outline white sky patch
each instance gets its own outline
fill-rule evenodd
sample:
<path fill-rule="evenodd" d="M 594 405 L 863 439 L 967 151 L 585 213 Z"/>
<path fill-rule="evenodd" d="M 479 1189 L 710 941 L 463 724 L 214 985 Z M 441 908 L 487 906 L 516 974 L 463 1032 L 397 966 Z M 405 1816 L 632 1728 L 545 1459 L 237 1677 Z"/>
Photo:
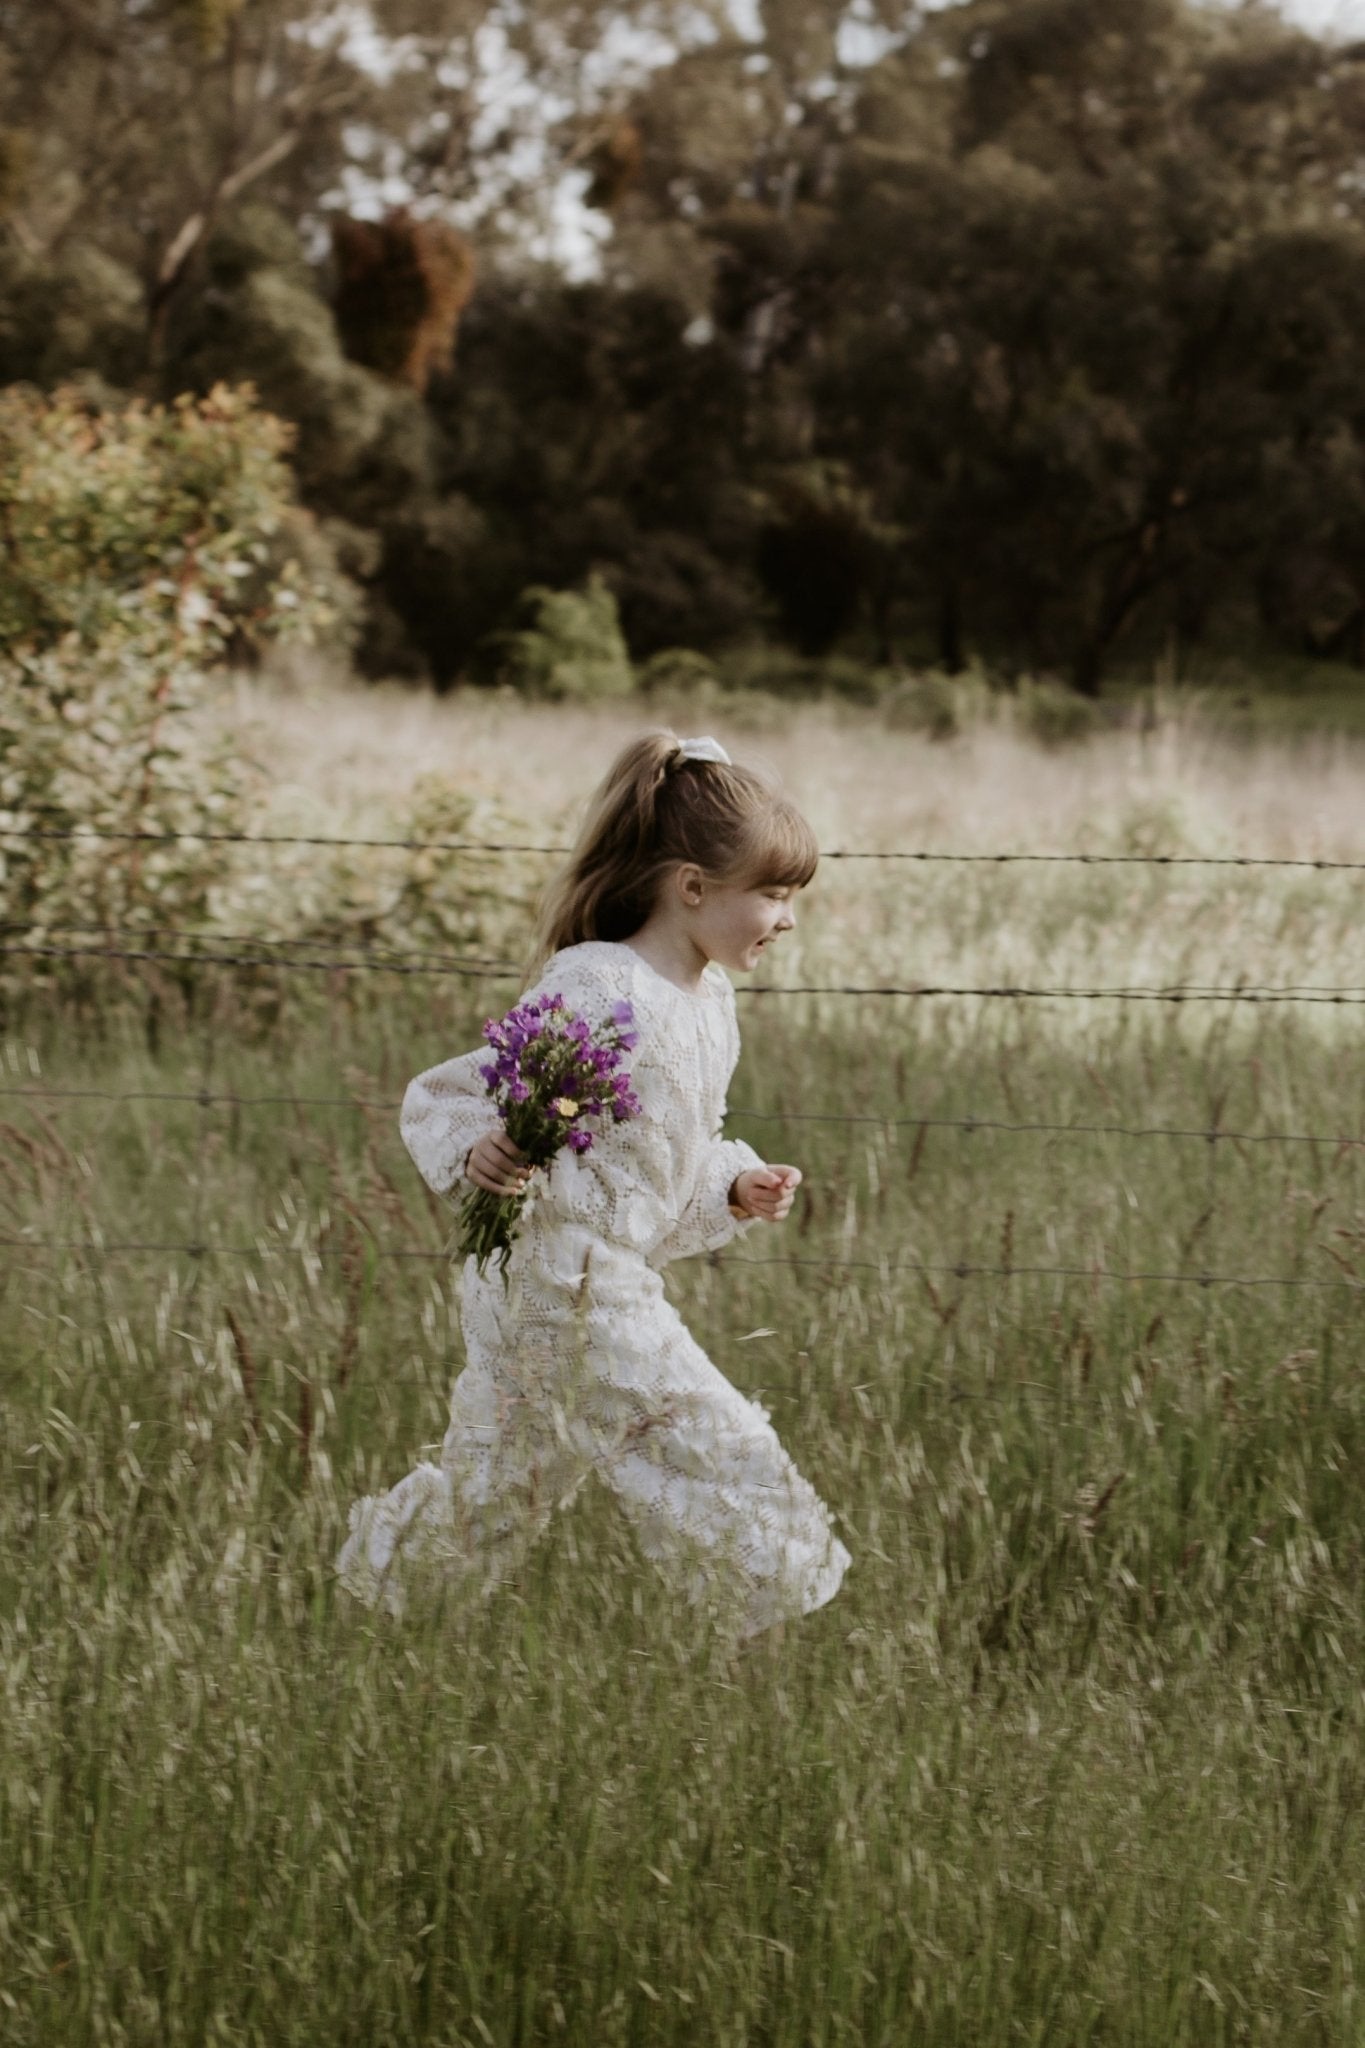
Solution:
<path fill-rule="evenodd" d="M 1365 34 L 1365 0 L 1278 0 L 1278 11 L 1287 19 L 1327 39 L 1349 40 Z M 1205 0 L 1205 4 L 1232 5 L 1235 0 Z"/>
<path fill-rule="evenodd" d="M 674 46 L 653 28 L 637 25 L 624 15 L 610 25 L 600 45 L 586 56 L 580 76 L 593 98 L 627 87 L 632 81 L 668 64 L 674 56 Z"/>
<path fill-rule="evenodd" d="M 426 60 L 417 37 L 386 38 L 378 31 L 371 13 L 362 0 L 338 0 L 336 4 L 307 22 L 289 24 L 286 34 L 314 48 L 335 47 L 344 60 L 386 85 L 404 70 L 420 69 Z"/>

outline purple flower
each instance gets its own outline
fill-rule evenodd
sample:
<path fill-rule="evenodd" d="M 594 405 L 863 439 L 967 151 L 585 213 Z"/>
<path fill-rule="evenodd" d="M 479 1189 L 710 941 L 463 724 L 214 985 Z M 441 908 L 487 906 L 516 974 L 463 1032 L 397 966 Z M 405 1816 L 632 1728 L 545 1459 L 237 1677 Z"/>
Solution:
<path fill-rule="evenodd" d="M 580 1155 L 593 1149 L 594 1132 L 583 1127 L 584 1120 L 609 1115 L 616 1123 L 642 1112 L 623 1065 L 624 1055 L 636 1042 L 631 1004 L 616 1002 L 609 1017 L 592 1024 L 569 1009 L 559 994 L 526 1000 L 481 1027 L 491 1055 L 478 1067 L 506 1130 L 539 1166 L 548 1165 L 563 1146 Z M 462 1248 L 476 1257 L 481 1273 L 490 1257 L 499 1256 L 506 1281 L 506 1257 L 517 1234 L 521 1197 L 500 1197 L 478 1188 L 465 1198 L 460 1210 Z"/>

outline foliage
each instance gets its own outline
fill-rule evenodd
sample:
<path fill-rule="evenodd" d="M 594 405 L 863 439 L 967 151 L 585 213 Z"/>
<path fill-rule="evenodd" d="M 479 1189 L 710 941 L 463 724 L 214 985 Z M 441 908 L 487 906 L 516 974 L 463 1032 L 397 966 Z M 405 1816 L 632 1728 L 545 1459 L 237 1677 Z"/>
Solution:
<path fill-rule="evenodd" d="M 556 196 L 543 168 L 556 153 L 525 149 L 520 124 L 494 117 L 497 95 L 523 65 L 548 102 L 572 107 L 602 45 L 620 29 L 616 0 L 540 0 L 534 9 L 459 0 L 369 0 L 362 9 L 325 0 L 60 0 L 39 7 L 8 0 L 0 5 L 0 213 L 19 247 L 40 259 L 56 256 L 77 232 L 142 281 L 142 357 L 156 363 L 163 318 L 179 295 L 204 291 L 194 260 L 205 236 L 243 195 L 264 195 L 297 222 L 337 214 L 366 183 L 399 181 L 422 214 L 477 223 L 482 245 L 524 263 L 523 239 L 553 223 Z M 684 42 L 725 19 L 721 0 L 655 0 L 650 27 Z"/>
<path fill-rule="evenodd" d="M 720 686 L 719 670 L 712 660 L 695 649 L 686 647 L 668 647 L 653 654 L 639 667 L 638 686 L 645 694 L 674 692 L 693 696 L 702 702 L 716 694 Z"/>
<path fill-rule="evenodd" d="M 524 591 L 521 602 L 527 625 L 492 636 L 487 652 L 496 680 L 528 695 L 554 700 L 588 700 L 628 695 L 636 686 L 628 651 L 622 636 L 615 599 L 603 579 L 594 573 L 581 591 L 557 591 L 538 585 Z"/>
<path fill-rule="evenodd" d="M 951 678 L 938 671 L 928 671 L 901 680 L 889 688 L 882 701 L 887 724 L 892 730 L 922 734 L 928 738 L 940 740 L 954 737 L 962 725 L 959 697 Z"/>
<path fill-rule="evenodd" d="M 632 73 L 612 51 L 620 9 L 606 0 L 494 9 L 507 69 L 538 77 L 555 148 L 516 150 L 517 125 L 480 118 L 483 8 L 470 0 L 371 0 L 379 62 L 361 67 L 350 10 L 303 0 L 64 0 L 55 8 L 1 7 L 9 65 L 0 75 L 0 374 L 49 381 L 79 369 L 165 397 L 247 375 L 300 430 L 293 457 L 305 503 L 364 530 L 376 548 L 361 655 L 366 670 L 457 680 L 531 585 L 564 591 L 601 571 L 635 659 L 682 644 L 719 656 L 765 624 L 811 656 L 873 639 L 876 665 L 931 664 L 956 675 L 977 655 L 1096 694 L 1120 661 L 1241 644 L 1365 664 L 1365 418 L 1354 341 L 1365 322 L 1365 195 L 1358 163 L 1365 83 L 1361 46 L 1310 37 L 1261 7 L 1214 9 L 1176 0 L 969 0 L 934 10 L 859 4 L 868 61 L 844 61 L 836 7 L 765 5 L 739 37 L 718 0 L 651 8 L 664 60 Z M 601 275 L 569 282 L 543 256 L 567 176 L 600 212 Z M 306 257 L 298 236 L 350 204 L 366 171 L 409 215 L 337 224 L 333 258 Z M 433 264 L 436 219 L 454 214 L 469 237 Z M 412 379 L 407 391 L 349 358 L 358 354 Z M 391 258 L 359 278 L 356 254 Z"/>
<path fill-rule="evenodd" d="M 312 637 L 335 619 L 324 556 L 293 505 L 285 426 L 255 407 L 250 392 L 218 388 L 204 401 L 95 410 L 72 388 L 47 397 L 17 386 L 0 394 L 0 502 L 4 509 L 5 573 L 0 583 L 0 821 L 57 832 L 90 827 L 133 834 L 232 829 L 240 823 L 248 778 L 228 744 L 206 749 L 190 717 L 204 698 L 206 672 L 235 642 Z M 35 930 L 202 918 L 223 853 L 202 840 L 121 848 L 16 837 L 1 859 L 7 913 Z"/>
<path fill-rule="evenodd" d="M 1018 681 L 1018 715 L 1022 730 L 1045 746 L 1064 746 L 1089 737 L 1098 729 L 1098 708 L 1088 699 L 1068 689 L 1054 679 L 1023 677 Z"/>
<path fill-rule="evenodd" d="M 844 464 L 801 464 L 776 479 L 770 489 L 767 513 L 758 530 L 756 559 L 759 575 L 776 604 L 783 632 L 806 657 L 828 653 L 852 624 L 879 551 L 894 548 L 904 535 L 877 522 L 869 494 L 850 477 Z"/>
<path fill-rule="evenodd" d="M 453 844 L 525 837 L 521 815 L 439 771 L 417 773 L 399 801 L 386 805 L 363 836 L 395 842 L 381 846 L 359 844 L 242 846 L 228 851 L 206 904 L 209 932 L 256 931 L 267 944 L 313 942 L 323 951 L 352 953 L 356 947 L 410 951 L 432 965 L 517 957 L 543 872 L 532 859 L 507 858 L 479 863 L 442 849 Z M 296 797 L 291 803 L 256 806 L 251 815 L 252 831 L 287 839 L 336 836 L 336 817 L 329 807 L 300 806 Z"/>
<path fill-rule="evenodd" d="M 373 525 L 395 500 L 409 500 L 431 484 L 431 454 L 423 411 L 413 396 L 345 357 L 332 310 L 320 295 L 295 233 L 275 211 L 259 203 L 239 208 L 208 236 L 194 269 L 198 288 L 178 296 L 164 322 L 159 383 L 164 396 L 190 388 L 204 392 L 227 377 L 248 379 L 266 406 L 294 424 L 293 466 L 307 500 L 334 513 Z"/>
<path fill-rule="evenodd" d="M 0 385 L 26 378 L 47 387 L 82 371 L 95 373 L 116 387 L 135 382 L 146 360 L 145 298 L 137 275 L 88 240 L 64 245 L 50 262 L 40 261 L 13 242 L 0 242 Z"/>

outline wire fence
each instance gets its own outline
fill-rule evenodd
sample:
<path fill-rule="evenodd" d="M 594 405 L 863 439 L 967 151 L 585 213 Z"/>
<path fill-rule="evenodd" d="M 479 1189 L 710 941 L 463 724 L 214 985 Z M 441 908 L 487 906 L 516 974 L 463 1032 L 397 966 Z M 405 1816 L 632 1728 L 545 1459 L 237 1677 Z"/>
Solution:
<path fill-rule="evenodd" d="M 744 1268 L 793 1267 L 829 1272 L 872 1271 L 888 1281 L 902 1274 L 960 1279 L 987 1277 L 1018 1279 L 1047 1277 L 1084 1280 L 1094 1284 L 1168 1284 L 1204 1290 L 1216 1288 L 1282 1289 L 1365 1294 L 1365 1278 L 1294 1275 L 1245 1275 L 1211 1272 L 1139 1271 L 1088 1265 L 975 1263 L 970 1261 L 930 1262 L 902 1258 L 877 1260 L 841 1256 L 803 1257 L 798 1255 L 750 1256 L 711 1252 L 710 1263 Z M 10 1249 L 92 1257 L 180 1256 L 193 1261 L 216 1258 L 261 1259 L 284 1256 L 307 1260 L 349 1257 L 346 1246 L 278 1244 L 233 1245 L 171 1241 L 108 1240 L 100 1237 L 63 1240 L 0 1235 L 0 1245 Z M 450 1264 L 451 1251 L 375 1244 L 370 1246 L 371 1257 L 391 1261 Z"/>
<path fill-rule="evenodd" d="M 336 975 L 368 973 L 492 980 L 518 977 L 515 964 L 486 957 L 422 951 L 372 939 L 274 937 L 244 933 L 208 933 L 171 926 L 62 925 L 0 919 L 5 933 L 41 932 L 42 943 L 16 936 L 0 940 L 0 954 L 14 960 L 138 963 Z M 754 998 L 778 996 L 1189 1004 L 1194 1003 L 1365 1006 L 1365 987 L 1357 985 L 1199 985 L 1083 987 L 1006 983 L 979 985 L 927 982 L 899 984 L 744 984 L 735 993 Z M 1134 1123 L 773 1111 L 731 1106 L 732 1117 L 760 1122 L 956 1132 L 965 1140 L 982 1133 L 1052 1138 L 1198 1143 L 1208 1147 L 1295 1146 L 1343 1152 L 1365 1148 L 1365 1132 L 1278 1131 Z M 874 1273 L 888 1281 L 899 1275 L 968 1279 L 1046 1278 L 1102 1284 L 1360 1293 L 1365 1283 L 1344 1269 L 1339 1276 L 1114 1269 L 1098 1265 L 710 1254 L 713 1264 Z M 197 843 L 476 855 L 563 856 L 567 847 L 520 842 L 237 832 L 124 830 L 0 823 L 0 839 L 141 845 Z M 834 849 L 822 859 L 992 866 L 1029 865 L 1363 872 L 1365 861 L 1249 855 Z M 327 1108 L 396 1112 L 400 1104 L 387 1096 L 255 1093 L 210 1088 L 208 1060 L 198 1089 L 101 1089 L 28 1082 L 0 1085 L 0 1097 L 20 1101 L 185 1104 L 206 1115 L 215 1108 L 310 1111 Z M 196 1214 L 192 1242 L 0 1235 L 0 1244 L 13 1253 L 59 1254 L 90 1259 L 148 1257 L 202 1260 L 345 1256 L 337 1246 L 202 1243 L 202 1214 Z M 450 1251 L 370 1243 L 369 1256 L 396 1262 L 446 1263 Z M 47 942 L 99 937 L 100 946 Z"/>
<path fill-rule="evenodd" d="M 226 832 L 185 829 L 166 831 L 0 823 L 0 839 L 75 841 L 134 844 L 224 844 L 270 847 L 292 846 L 344 850 L 383 850 L 463 854 L 565 856 L 572 850 L 566 845 L 495 841 L 258 832 Z M 948 849 L 838 849 L 821 849 L 821 860 L 882 861 L 929 864 L 970 864 L 1000 866 L 1028 864 L 1096 866 L 1189 867 L 1365 872 L 1365 862 L 1332 858 L 1247 855 L 1015 851 L 959 851 Z"/>
<path fill-rule="evenodd" d="M 1365 1131 L 1324 1133 L 1244 1130 L 1215 1124 L 1207 1126 L 1138 1125 L 1118 1122 L 1011 1120 L 971 1115 L 957 1117 L 893 1116 L 864 1113 L 769 1111 L 731 1104 L 728 1113 L 734 1119 L 777 1124 L 812 1124 L 887 1129 L 956 1131 L 967 1138 L 984 1133 L 1070 1137 L 1109 1137 L 1130 1140 L 1164 1140 L 1205 1144 L 1305 1146 L 1332 1150 L 1365 1149 Z M 0 1098 L 120 1103 L 177 1103 L 202 1107 L 378 1110 L 397 1115 L 402 1098 L 353 1095 L 244 1094 L 232 1091 L 107 1089 L 47 1085 L 30 1083 L 0 1084 Z"/>
<path fill-rule="evenodd" d="M 1169 986 L 1116 985 L 1103 987 L 915 982 L 902 984 L 790 983 L 754 983 L 738 985 L 735 994 L 752 999 L 800 996 L 923 999 L 959 998 L 1171 1004 L 1212 1003 L 1261 1005 L 1296 1004 L 1343 1007 L 1365 1006 L 1365 987 L 1303 984 L 1278 986 L 1177 984 Z M 403 954 L 387 948 L 358 947 L 352 954 L 300 959 L 273 949 L 294 944 L 309 947 L 323 942 L 239 938 L 236 943 L 257 946 L 253 953 L 214 950 L 212 937 L 180 934 L 198 949 L 179 951 L 158 947 L 90 947 L 0 942 L 0 955 L 18 959 L 134 962 L 324 974 L 375 973 L 491 980 L 516 979 L 522 970 L 513 963 L 415 953 Z"/>

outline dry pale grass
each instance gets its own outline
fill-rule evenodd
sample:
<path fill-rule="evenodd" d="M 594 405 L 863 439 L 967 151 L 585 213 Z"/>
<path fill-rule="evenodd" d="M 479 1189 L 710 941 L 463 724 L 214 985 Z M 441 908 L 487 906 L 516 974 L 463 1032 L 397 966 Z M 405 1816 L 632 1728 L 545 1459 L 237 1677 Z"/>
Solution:
<path fill-rule="evenodd" d="M 736 756 L 774 768 L 808 811 L 827 847 L 1236 853 L 1288 858 L 1352 859 L 1360 855 L 1365 814 L 1365 745 L 1344 736 L 1233 745 L 1175 707 L 1151 729 L 1108 732 L 1062 749 L 1043 748 L 1016 731 L 1007 712 L 945 743 L 889 728 L 874 710 L 830 700 L 782 705 L 765 696 L 710 708 L 687 702 L 591 706 L 529 704 L 509 693 L 466 690 L 441 698 L 422 691 L 331 682 L 288 692 L 247 677 L 233 683 L 229 715 L 273 787 L 272 807 L 329 808 L 342 830 L 405 798 L 420 776 L 446 777 L 528 821 L 565 826 L 619 744 L 649 726 L 714 731 Z"/>
<path fill-rule="evenodd" d="M 1178 707 L 1147 730 L 1110 731 L 1062 749 L 1045 749 L 1016 730 L 1007 710 L 946 743 L 890 729 L 873 710 L 833 701 L 780 704 L 771 699 L 592 707 L 530 705 L 508 694 L 462 691 L 444 699 L 390 687 L 324 686 L 284 692 L 259 681 L 238 680 L 231 715 L 268 782 L 264 819 L 275 829 L 383 831 L 428 777 L 475 797 L 483 828 L 563 841 L 591 787 L 620 743 L 649 724 L 716 733 L 736 756 L 772 767 L 807 809 L 827 849 L 1242 855 L 1343 861 L 1361 857 L 1365 794 L 1365 748 L 1342 737 L 1242 746 L 1217 737 Z M 828 863 L 810 893 L 801 926 L 771 963 L 774 980 L 1116 986 L 1365 987 L 1365 954 L 1352 875 L 1234 869 Z M 1326 1030 L 1357 1014 L 1323 1007 L 1312 1013 Z M 970 1024 L 971 1005 L 951 1013 Z"/>

